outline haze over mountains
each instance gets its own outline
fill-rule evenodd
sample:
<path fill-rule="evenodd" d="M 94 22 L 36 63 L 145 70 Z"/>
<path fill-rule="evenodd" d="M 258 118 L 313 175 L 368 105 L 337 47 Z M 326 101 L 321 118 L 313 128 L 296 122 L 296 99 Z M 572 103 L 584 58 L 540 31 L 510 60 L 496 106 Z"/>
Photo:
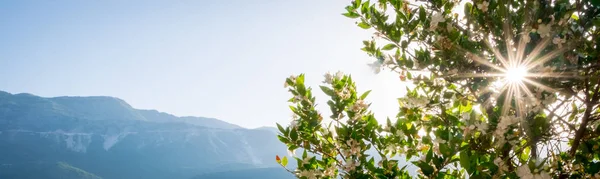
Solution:
<path fill-rule="evenodd" d="M 291 174 L 285 172 L 274 160 L 274 155 L 286 155 L 286 147 L 276 139 L 276 129 L 267 127 L 254 129 L 248 129 L 216 119 L 199 117 L 179 117 L 154 110 L 142 110 L 134 108 L 121 99 L 110 97 L 63 97 L 45 98 L 29 94 L 11 94 L 0 90 L 0 167 L 0 178 L 105 178 L 109 179 L 134 178 L 152 179 L 157 178 L 238 178 L 242 176 L 253 176 L 257 178 L 294 178 Z"/>

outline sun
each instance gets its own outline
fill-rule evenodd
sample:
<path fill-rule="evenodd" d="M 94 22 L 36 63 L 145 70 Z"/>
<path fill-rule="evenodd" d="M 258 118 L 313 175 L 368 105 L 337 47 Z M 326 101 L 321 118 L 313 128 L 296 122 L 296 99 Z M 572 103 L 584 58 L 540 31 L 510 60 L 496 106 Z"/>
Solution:
<path fill-rule="evenodd" d="M 523 81 L 527 75 L 527 68 L 524 66 L 516 66 L 518 67 L 514 67 L 508 68 L 506 72 L 505 73 L 505 78 L 508 82 L 515 83 L 519 83 Z"/>

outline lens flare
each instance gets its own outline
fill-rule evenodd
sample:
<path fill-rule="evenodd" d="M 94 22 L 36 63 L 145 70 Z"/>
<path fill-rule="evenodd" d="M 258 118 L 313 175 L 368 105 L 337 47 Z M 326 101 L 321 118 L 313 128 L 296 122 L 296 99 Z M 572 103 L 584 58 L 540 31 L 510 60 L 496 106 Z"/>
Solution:
<path fill-rule="evenodd" d="M 528 73 L 526 67 L 522 66 L 518 66 L 520 67 L 516 67 L 508 68 L 505 74 L 505 77 L 508 82 L 514 83 L 518 83 L 524 80 Z"/>

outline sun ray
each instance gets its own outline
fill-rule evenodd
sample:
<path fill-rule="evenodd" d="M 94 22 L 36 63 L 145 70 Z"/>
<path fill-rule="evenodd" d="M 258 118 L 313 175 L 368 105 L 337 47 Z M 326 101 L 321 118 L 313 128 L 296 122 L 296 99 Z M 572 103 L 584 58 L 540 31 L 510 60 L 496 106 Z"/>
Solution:
<path fill-rule="evenodd" d="M 581 79 L 586 77 L 576 75 L 576 72 L 563 72 L 559 73 L 549 72 L 547 73 L 529 73 L 525 76 L 528 77 L 535 77 L 542 78 L 540 77 L 558 78 L 562 78 Z"/>
<path fill-rule="evenodd" d="M 507 62 L 503 56 L 500 51 L 495 48 L 493 48 L 493 45 L 486 39 L 484 39 L 484 41 L 488 46 L 492 52 L 493 52 L 495 56 L 500 62 L 504 67 L 506 67 L 510 66 Z"/>
<path fill-rule="evenodd" d="M 499 77 L 505 75 L 503 74 L 494 73 L 492 74 L 488 74 L 472 73 L 459 73 L 458 72 L 457 77 L 464 77 L 468 78 L 475 77 Z"/>
<path fill-rule="evenodd" d="M 518 64 L 523 64 L 524 62 L 524 56 L 526 45 L 527 43 L 522 35 L 519 41 L 516 53 L 517 61 Z"/>
<path fill-rule="evenodd" d="M 531 60 L 539 55 L 547 46 L 550 41 L 550 38 L 545 38 L 537 45 L 534 48 L 527 56 L 523 61 L 522 64 L 526 64 L 530 63 Z"/>
<path fill-rule="evenodd" d="M 461 78 L 492 78 L 489 88 L 476 90 L 475 92 L 481 94 L 491 94 L 488 98 L 481 102 L 485 105 L 493 105 L 503 103 L 504 106 L 501 111 L 502 115 L 507 115 L 510 113 L 517 116 L 527 115 L 530 102 L 538 102 L 537 96 L 531 91 L 534 88 L 549 92 L 555 92 L 557 91 L 537 81 L 542 78 L 568 79 L 583 78 L 575 71 L 568 71 L 569 67 L 562 67 L 558 70 L 554 67 L 541 67 L 547 62 L 559 56 L 572 49 L 569 44 L 564 44 L 564 46 L 546 53 L 544 51 L 551 45 L 552 37 L 545 37 L 538 41 L 530 52 L 527 47 L 530 43 L 529 36 L 531 32 L 527 31 L 520 33 L 514 32 L 511 28 L 510 22 L 510 17 L 506 17 L 502 36 L 505 44 L 498 44 L 491 38 L 489 34 L 484 35 L 483 41 L 487 47 L 482 53 L 476 54 L 459 46 L 452 47 L 460 53 L 465 53 L 468 59 L 474 62 L 488 67 L 494 70 L 480 73 L 460 73 L 452 75 L 452 77 Z"/>
<path fill-rule="evenodd" d="M 520 88 L 521 86 L 521 90 L 523 90 L 526 94 L 528 96 L 535 96 L 529 89 L 525 84 L 526 83 L 521 83 L 523 82 L 519 83 Z"/>
<path fill-rule="evenodd" d="M 537 67 L 537 66 L 542 64 L 553 58 L 558 56 L 569 50 L 572 50 L 569 48 L 564 47 L 556 50 L 554 50 L 550 53 L 538 58 L 538 59 L 534 61 L 529 61 L 531 62 L 523 65 L 527 66 L 530 69 Z"/>
<path fill-rule="evenodd" d="M 521 91 L 525 93 L 526 97 L 535 96 L 535 95 L 531 93 L 531 91 L 527 88 L 523 82 L 519 82 L 521 83 L 518 83 L 518 85 L 520 88 L 519 92 L 520 91 Z M 520 105 L 521 110 L 525 111 L 526 109 L 526 107 L 521 102 L 521 107 Z M 534 102 L 537 102 L 537 98 L 532 98 L 536 101 Z M 531 99 L 526 99 L 529 100 Z M 525 100 L 520 100 L 523 101 Z"/>
<path fill-rule="evenodd" d="M 523 81 L 527 82 L 543 90 L 550 92 L 555 92 L 558 91 L 542 84 L 529 79 L 524 79 Z"/>
<path fill-rule="evenodd" d="M 522 96 L 520 88 L 520 84 L 522 84 L 522 82 L 518 82 L 511 85 L 515 86 L 514 87 L 515 93 L 517 93 L 513 96 L 515 96 L 515 104 L 516 112 L 518 115 L 519 116 L 524 116 L 524 106 L 522 98 Z"/>
<path fill-rule="evenodd" d="M 505 69 L 502 68 L 495 65 L 490 62 L 485 60 L 477 55 L 473 55 L 473 60 L 480 63 L 481 64 L 483 64 L 489 67 L 493 68 L 502 72 L 506 72 Z"/>

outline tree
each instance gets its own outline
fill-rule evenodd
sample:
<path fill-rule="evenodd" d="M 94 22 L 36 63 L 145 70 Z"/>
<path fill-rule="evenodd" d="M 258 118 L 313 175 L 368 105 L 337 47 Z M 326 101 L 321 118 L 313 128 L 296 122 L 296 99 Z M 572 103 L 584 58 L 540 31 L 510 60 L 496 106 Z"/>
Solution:
<path fill-rule="evenodd" d="M 424 2 L 410 2 L 399 0 L 380 0 L 376 2 L 354 0 L 346 8 L 344 16 L 358 20 L 358 27 L 374 31 L 373 39 L 364 41 L 364 51 L 376 60 L 371 66 L 378 72 L 385 68 L 398 73 L 401 80 L 410 80 L 415 84 L 399 102 L 400 106 L 397 116 L 379 124 L 366 102 L 369 91 L 359 93 L 350 75 L 340 73 L 326 74 L 324 84 L 320 89 L 330 98 L 328 102 L 332 115 L 326 119 L 316 109 L 312 89 L 304 85 L 304 74 L 287 78 L 285 85 L 292 95 L 290 108 L 295 116 L 290 125 L 285 127 L 278 124 L 279 138 L 290 150 L 303 149 L 303 155 L 295 158 L 298 165 L 296 171 L 288 170 L 300 178 L 394 178 L 463 178 L 467 175 L 472 178 L 600 178 L 600 84 L 600 37 L 600 13 L 598 1 L 572 0 L 527 0 L 523 1 L 479 0 L 464 2 L 449 0 L 431 0 Z M 413 165 L 419 168 L 418 174 L 411 176 L 405 167 Z M 278 155 L 278 162 L 286 167 L 287 157 L 280 160 Z"/>

